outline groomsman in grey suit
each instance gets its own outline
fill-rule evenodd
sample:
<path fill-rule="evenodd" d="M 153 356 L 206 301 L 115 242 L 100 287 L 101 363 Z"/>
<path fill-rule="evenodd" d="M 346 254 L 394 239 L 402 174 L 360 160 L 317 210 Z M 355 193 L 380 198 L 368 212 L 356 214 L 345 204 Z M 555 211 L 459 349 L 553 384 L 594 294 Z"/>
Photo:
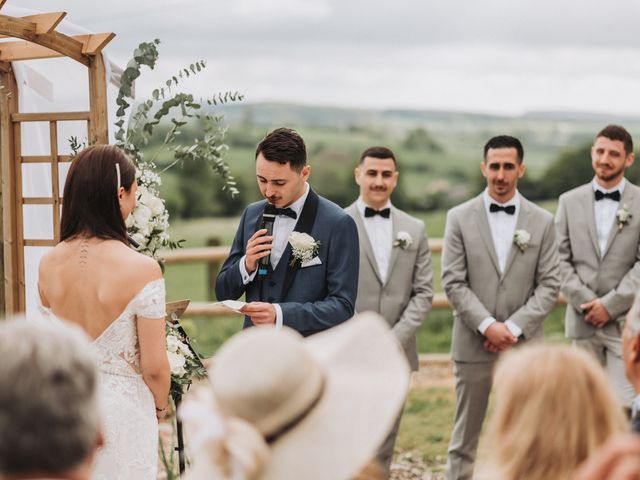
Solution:
<path fill-rule="evenodd" d="M 456 408 L 454 428 L 448 451 L 447 479 L 472 479 L 479 434 L 485 417 L 492 382 L 492 370 L 499 353 L 517 344 L 543 339 L 543 319 L 555 305 L 560 284 L 557 249 L 552 215 L 524 198 L 517 190 L 517 180 L 524 175 L 523 148 L 519 140 L 509 136 L 496 136 L 485 144 L 481 171 L 487 181 L 487 189 L 476 197 L 450 210 L 447 215 L 442 263 L 442 280 L 445 291 L 454 311 L 454 322 L 452 340 L 452 356 L 456 381 Z"/>
<path fill-rule="evenodd" d="M 431 308 L 433 293 L 431 256 L 423 222 L 394 207 L 389 199 L 397 184 L 398 175 L 396 159 L 392 151 L 385 147 L 371 147 L 364 151 L 355 170 L 355 179 L 360 188 L 360 197 L 345 210 L 356 222 L 360 245 L 360 271 L 356 304 L 356 311 L 376 311 L 386 319 L 399 342 L 402 346 L 412 370 L 418 370 L 418 360 L 416 340 L 416 332 Z M 395 425 L 379 451 L 378 458 L 385 467 L 388 473 L 400 420 L 400 414 Z"/>
<path fill-rule="evenodd" d="M 595 176 L 591 182 L 561 195 L 556 216 L 563 292 L 568 302 L 565 318 L 565 330 L 567 337 L 573 339 L 573 344 L 592 352 L 605 367 L 622 405 L 629 408 L 635 395 L 633 388 L 625 377 L 620 338 L 626 314 L 630 308 L 640 285 L 640 188 L 632 184 L 624 178 L 625 171 L 634 161 L 632 136 L 621 126 L 610 125 L 598 133 L 591 150 L 591 158 Z"/>

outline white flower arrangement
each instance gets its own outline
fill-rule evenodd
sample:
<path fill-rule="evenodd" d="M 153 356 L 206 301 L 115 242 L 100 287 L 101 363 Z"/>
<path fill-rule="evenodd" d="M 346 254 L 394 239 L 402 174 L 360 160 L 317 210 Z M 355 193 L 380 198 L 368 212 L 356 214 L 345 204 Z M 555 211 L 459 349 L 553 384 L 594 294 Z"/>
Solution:
<path fill-rule="evenodd" d="M 305 233 L 293 231 L 289 236 L 288 240 L 292 247 L 292 252 L 291 254 L 292 258 L 289 264 L 291 268 L 295 267 L 296 263 L 302 264 L 311 260 L 317 256 L 319 250 L 320 242 L 315 240 L 313 237 Z"/>
<path fill-rule="evenodd" d="M 404 231 L 398 231 L 396 239 L 393 244 L 393 247 L 399 247 L 403 250 L 407 249 L 412 245 L 413 241 L 412 237 L 408 232 Z"/>
<path fill-rule="evenodd" d="M 140 162 L 136 174 L 136 178 L 138 185 L 136 207 L 126 221 L 128 232 L 132 239 L 139 245 L 138 251 L 158 260 L 158 250 L 172 247 L 167 231 L 169 224 L 169 215 L 165 207 L 164 201 L 159 196 L 158 188 L 161 184 L 161 177 L 154 171 L 155 165 L 152 163 Z"/>
<path fill-rule="evenodd" d="M 616 216 L 618 228 L 619 231 L 623 229 L 623 227 L 629 223 L 629 220 L 633 217 L 629 210 L 626 204 L 623 204 L 621 208 L 616 212 Z"/>
<path fill-rule="evenodd" d="M 166 326 L 166 335 L 167 355 L 169 362 L 171 373 L 171 393 L 180 395 L 184 394 L 191 384 L 194 378 L 198 379 L 206 377 L 207 373 L 202 361 L 189 345 L 188 340 L 179 326 L 168 322 Z"/>
<path fill-rule="evenodd" d="M 520 250 L 523 254 L 528 247 L 531 239 L 531 234 L 527 231 L 523 229 L 519 229 L 514 232 L 513 242 Z"/>

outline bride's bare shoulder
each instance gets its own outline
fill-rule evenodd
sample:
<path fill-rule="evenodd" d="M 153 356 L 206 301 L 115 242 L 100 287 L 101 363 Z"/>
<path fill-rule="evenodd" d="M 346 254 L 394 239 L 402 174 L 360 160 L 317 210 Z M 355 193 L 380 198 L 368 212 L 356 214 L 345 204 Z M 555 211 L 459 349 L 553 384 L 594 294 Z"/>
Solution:
<path fill-rule="evenodd" d="M 127 267 L 126 271 L 132 276 L 141 280 L 147 280 L 147 281 L 162 277 L 162 272 L 159 263 L 154 259 L 133 250 L 127 246 L 118 242 L 120 244 L 114 244 L 113 248 L 118 250 L 116 256 L 121 259 L 121 261 L 125 263 Z"/>

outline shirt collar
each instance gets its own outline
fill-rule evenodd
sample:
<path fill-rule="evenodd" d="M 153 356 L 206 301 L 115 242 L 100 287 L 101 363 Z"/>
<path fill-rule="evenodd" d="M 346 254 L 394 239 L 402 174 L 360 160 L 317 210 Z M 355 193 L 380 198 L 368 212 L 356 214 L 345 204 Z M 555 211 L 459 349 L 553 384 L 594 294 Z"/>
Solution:
<path fill-rule="evenodd" d="M 488 188 L 486 188 L 483 193 L 483 200 L 485 208 L 488 212 L 491 204 L 494 203 L 501 206 L 507 206 L 514 205 L 516 208 L 516 212 L 520 206 L 520 196 L 518 190 L 516 190 L 515 195 L 508 201 L 504 203 L 500 203 L 491 197 L 488 192 Z"/>
<path fill-rule="evenodd" d="M 365 216 L 365 210 L 368 206 L 364 201 L 361 196 L 357 198 L 356 205 L 356 206 L 359 212 L 363 218 L 367 218 Z M 389 199 L 383 208 L 391 208 L 392 204 L 391 203 Z M 371 217 L 369 218 L 373 218 L 375 217 Z"/>
<path fill-rule="evenodd" d="M 621 180 L 617 185 L 608 189 L 606 189 L 598 184 L 596 179 L 595 176 L 592 182 L 592 187 L 594 191 L 599 190 L 603 192 L 604 193 L 609 193 L 613 191 L 619 190 L 621 194 L 623 193 L 626 183 L 624 176 Z"/>
<path fill-rule="evenodd" d="M 308 196 L 309 190 L 310 188 L 308 182 L 305 182 L 305 191 L 302 196 L 288 206 L 288 208 L 290 208 L 296 213 L 298 218 L 299 218 L 303 207 L 306 200 Z"/>

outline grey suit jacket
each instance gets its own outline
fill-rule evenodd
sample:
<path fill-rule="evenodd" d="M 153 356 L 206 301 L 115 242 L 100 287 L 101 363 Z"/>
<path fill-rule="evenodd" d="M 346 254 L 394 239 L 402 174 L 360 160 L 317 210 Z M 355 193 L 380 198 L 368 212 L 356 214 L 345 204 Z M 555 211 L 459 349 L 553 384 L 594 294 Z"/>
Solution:
<path fill-rule="evenodd" d="M 594 209 L 594 195 L 591 183 L 579 187 L 561 195 L 556 216 L 556 224 L 559 246 L 562 290 L 568 301 L 565 318 L 565 328 L 567 337 L 576 339 L 587 338 L 595 334 L 596 327 L 586 322 L 579 305 L 595 298 L 600 298 L 612 319 L 604 328 L 618 335 L 627 313 L 640 286 L 640 188 L 627 181 L 620 202 L 620 207 L 626 206 L 633 216 L 629 220 L 628 224 L 618 229 L 617 221 L 613 226 L 603 255 L 601 255 L 598 243 Z"/>
<path fill-rule="evenodd" d="M 519 342 L 543 338 L 543 320 L 553 307 L 557 298 L 560 282 L 557 250 L 553 217 L 550 213 L 521 197 L 516 229 L 526 230 L 531 236 L 528 246 L 523 252 L 515 245 L 511 246 L 504 272 L 500 272 L 486 211 L 485 211 L 482 194 L 450 210 L 447 215 L 442 263 L 442 284 L 454 311 L 454 323 L 452 341 L 452 359 L 461 362 L 490 362 L 495 360 L 496 354 L 486 351 L 483 346 L 485 338 L 477 329 L 485 318 L 492 316 L 501 322 L 511 319 L 524 333 Z"/>
<path fill-rule="evenodd" d="M 430 311 L 433 297 L 431 255 L 423 222 L 391 206 L 392 238 L 396 239 L 398 232 L 403 231 L 409 233 L 413 241 L 408 249 L 393 246 L 386 280 L 381 278 L 373 250 L 360 214 L 355 203 L 345 210 L 355 221 L 358 231 L 360 246 L 360 269 L 356 307 L 356 312 L 373 311 L 380 313 L 387 321 L 403 348 L 412 369 L 418 370 L 418 358 L 416 340 L 416 332 L 422 323 L 426 315 Z"/>

